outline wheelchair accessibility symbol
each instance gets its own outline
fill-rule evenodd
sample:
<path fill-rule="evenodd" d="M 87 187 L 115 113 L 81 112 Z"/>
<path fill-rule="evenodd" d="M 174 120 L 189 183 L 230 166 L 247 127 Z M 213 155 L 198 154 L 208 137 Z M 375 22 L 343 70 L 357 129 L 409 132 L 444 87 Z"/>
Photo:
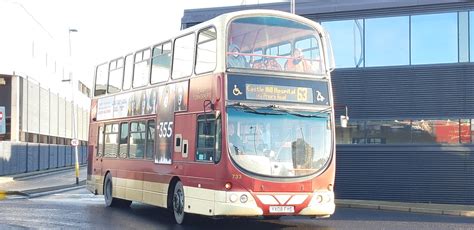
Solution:
<path fill-rule="evenodd" d="M 326 99 L 325 98 L 320 91 L 316 91 L 317 95 L 316 99 L 317 99 L 318 102 L 322 102 Z"/>
<path fill-rule="evenodd" d="M 238 85 L 234 85 L 233 93 L 235 96 L 242 95 L 242 93 L 238 87 L 236 86 Z"/>

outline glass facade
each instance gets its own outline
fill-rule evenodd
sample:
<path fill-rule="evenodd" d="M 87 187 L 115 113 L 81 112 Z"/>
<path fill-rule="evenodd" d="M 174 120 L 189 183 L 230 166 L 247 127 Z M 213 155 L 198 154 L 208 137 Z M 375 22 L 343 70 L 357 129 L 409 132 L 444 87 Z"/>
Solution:
<path fill-rule="evenodd" d="M 470 11 L 469 14 L 469 22 L 470 20 L 469 27 L 469 40 L 470 60 L 471 62 L 474 61 L 474 22 L 472 22 L 474 19 L 474 11 Z"/>
<path fill-rule="evenodd" d="M 471 144 L 474 139 L 474 128 L 471 123 L 471 119 L 445 119 L 441 120 L 360 120 L 350 121 L 347 128 L 336 127 L 336 138 L 337 144 L 401 144 L 405 145 L 410 144 Z"/>
<path fill-rule="evenodd" d="M 469 12 L 459 12 L 458 20 L 459 20 L 458 26 L 459 36 L 458 35 L 459 45 L 458 49 L 459 55 L 459 62 L 468 62 L 469 60 Z"/>
<path fill-rule="evenodd" d="M 446 13 L 442 14 L 420 15 L 411 16 L 411 64 L 417 64 L 449 63 L 457 62 L 458 58 L 457 35 L 457 13 Z"/>
<path fill-rule="evenodd" d="M 360 20 L 347 20 L 343 21 L 323 22 L 322 25 L 330 33 L 335 58 L 336 62 L 336 68 L 355 67 L 363 67 L 364 65 L 363 51 L 364 39 L 364 24 L 362 19 Z"/>
<path fill-rule="evenodd" d="M 404 16 L 402 17 L 378 18 L 365 20 L 365 60 L 366 66 L 380 66 L 403 65 L 409 65 L 409 16 Z"/>
<path fill-rule="evenodd" d="M 455 12 L 414 15 L 402 15 L 394 17 L 388 17 L 322 22 L 322 24 L 330 34 L 333 46 L 336 68 L 349 68 L 406 65 L 433 64 L 468 62 L 474 60 L 474 26 L 472 22 L 474 15 L 473 11 Z"/>

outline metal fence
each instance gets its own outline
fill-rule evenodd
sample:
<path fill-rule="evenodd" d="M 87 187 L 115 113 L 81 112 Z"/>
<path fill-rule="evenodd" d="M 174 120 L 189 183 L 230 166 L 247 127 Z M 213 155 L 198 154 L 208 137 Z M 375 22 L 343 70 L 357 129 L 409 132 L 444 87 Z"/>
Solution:
<path fill-rule="evenodd" d="M 75 165 L 74 147 L 70 146 L 50 144 L 26 143 L 0 142 L 0 176 L 30 172 L 71 166 Z M 87 163 L 87 146 L 78 146 L 79 154 L 79 164 L 82 165 Z"/>

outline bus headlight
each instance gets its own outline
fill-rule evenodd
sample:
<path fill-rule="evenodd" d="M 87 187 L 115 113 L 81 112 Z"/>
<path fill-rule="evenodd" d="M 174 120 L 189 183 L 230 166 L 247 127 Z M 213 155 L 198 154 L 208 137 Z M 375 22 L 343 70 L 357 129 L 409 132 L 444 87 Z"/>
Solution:
<path fill-rule="evenodd" d="M 313 193 L 313 196 L 310 202 L 309 206 L 316 206 L 325 203 L 329 203 L 334 201 L 334 196 L 333 192 L 329 191 L 318 191 Z"/>
<path fill-rule="evenodd" d="M 315 200 L 316 203 L 322 203 L 323 201 L 324 200 L 322 195 L 316 195 Z"/>
<path fill-rule="evenodd" d="M 244 194 L 240 196 L 240 202 L 242 203 L 246 203 L 248 200 L 248 196 Z"/>
<path fill-rule="evenodd" d="M 235 203 L 236 202 L 238 198 L 237 194 L 231 194 L 229 198 L 229 200 L 233 203 Z"/>

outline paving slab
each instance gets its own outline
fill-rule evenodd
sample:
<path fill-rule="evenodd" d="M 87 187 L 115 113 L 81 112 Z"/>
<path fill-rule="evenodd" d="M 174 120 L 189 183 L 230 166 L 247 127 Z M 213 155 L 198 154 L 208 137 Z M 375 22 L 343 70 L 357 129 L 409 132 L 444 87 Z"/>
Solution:
<path fill-rule="evenodd" d="M 443 204 L 416 203 L 397 202 L 364 200 L 356 200 L 340 199 L 336 199 L 336 203 L 337 207 L 361 208 L 372 209 L 386 210 L 419 213 L 433 214 L 450 215 L 470 217 L 474 217 L 474 205 L 465 205 Z"/>
<path fill-rule="evenodd" d="M 13 175 L 6 177 L 1 177 L 0 182 L 0 198 L 4 199 L 6 195 L 21 195 L 28 196 L 32 194 L 69 188 L 77 186 L 76 183 L 75 171 L 73 167 L 68 169 L 48 171 L 48 170 L 25 174 Z M 83 186 L 85 184 L 86 174 L 86 167 L 80 167 L 79 178 L 79 186 Z"/>

